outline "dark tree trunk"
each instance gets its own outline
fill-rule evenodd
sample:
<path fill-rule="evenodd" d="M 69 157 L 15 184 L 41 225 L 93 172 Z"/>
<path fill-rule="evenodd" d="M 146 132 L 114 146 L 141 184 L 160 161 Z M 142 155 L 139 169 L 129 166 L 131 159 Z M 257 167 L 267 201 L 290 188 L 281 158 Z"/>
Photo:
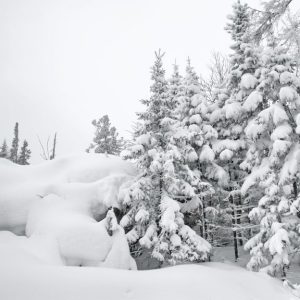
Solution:
<path fill-rule="evenodd" d="M 229 198 L 231 205 L 232 203 L 232 217 L 233 235 L 234 247 L 235 261 L 237 261 L 238 257 L 238 244 L 237 240 L 236 223 L 236 216 L 234 200 L 232 195 L 231 194 Z"/>
<path fill-rule="evenodd" d="M 237 215 L 236 221 L 239 226 L 241 223 L 241 221 L 242 209 L 240 208 L 236 211 Z M 242 230 L 238 231 L 238 235 L 239 243 L 240 246 L 243 246 L 243 240 L 242 231 L 240 231 Z M 239 194 L 238 197 L 237 205 L 240 206 L 242 205 L 241 196 L 241 194 Z"/>
<path fill-rule="evenodd" d="M 293 186 L 294 194 L 296 200 L 298 195 L 297 183 L 298 182 L 294 181 Z"/>

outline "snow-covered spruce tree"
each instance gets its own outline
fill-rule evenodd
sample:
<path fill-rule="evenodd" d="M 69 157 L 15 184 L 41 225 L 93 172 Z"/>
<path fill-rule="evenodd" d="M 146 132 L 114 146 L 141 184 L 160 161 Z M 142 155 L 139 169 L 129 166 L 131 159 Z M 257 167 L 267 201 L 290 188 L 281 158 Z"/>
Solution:
<path fill-rule="evenodd" d="M 15 125 L 14 130 L 14 137 L 12 142 L 12 146 L 10 150 L 10 154 L 9 159 L 13 162 L 17 163 L 18 157 L 19 139 L 19 126 L 18 121 Z"/>
<path fill-rule="evenodd" d="M 239 166 L 243 159 L 243 155 L 246 148 L 245 136 L 243 130 L 247 124 L 248 119 L 252 117 L 253 112 L 245 109 L 244 105 L 249 97 L 256 96 L 251 94 L 258 83 L 257 79 L 258 73 L 258 54 L 254 46 L 249 42 L 248 37 L 247 30 L 249 26 L 249 16 L 247 4 L 242 5 L 239 1 L 233 5 L 233 14 L 228 18 L 232 21 L 227 25 L 226 30 L 230 33 L 234 43 L 230 48 L 234 51 L 230 56 L 230 71 L 228 80 L 225 86 L 220 89 L 220 93 L 217 96 L 217 100 L 210 108 L 210 120 L 213 126 L 218 132 L 218 139 L 212 145 L 217 157 L 219 164 L 224 166 L 228 173 L 231 180 L 230 184 L 232 189 L 239 189 L 239 185 L 244 175 Z"/>
<path fill-rule="evenodd" d="M 8 147 L 6 141 L 7 140 L 4 140 L 0 149 L 0 157 L 3 158 L 8 158 L 9 156 L 8 151 Z"/>
<path fill-rule="evenodd" d="M 20 153 L 18 158 L 17 163 L 21 165 L 27 165 L 29 164 L 29 160 L 31 156 L 31 151 L 28 147 L 28 143 L 25 139 L 23 143 L 23 144 L 20 150 Z"/>
<path fill-rule="evenodd" d="M 245 158 L 248 145 L 244 130 L 247 125 L 249 119 L 253 118 L 255 111 L 261 109 L 258 107 L 248 107 L 253 98 L 256 98 L 255 89 L 258 84 L 258 78 L 260 73 L 259 56 L 259 49 L 251 43 L 248 32 L 250 24 L 248 6 L 237 1 L 233 6 L 233 13 L 229 18 L 230 21 L 225 28 L 230 34 L 233 41 L 231 48 L 233 52 L 230 56 L 230 70 L 228 78 L 224 85 L 218 88 L 218 93 L 216 93 L 216 99 L 209 108 L 210 120 L 212 126 L 217 130 L 218 136 L 212 143 L 212 149 L 215 154 L 215 162 L 225 170 L 230 178 L 229 183 L 224 189 L 218 189 L 221 196 L 228 195 L 224 199 L 223 208 L 230 207 L 232 203 L 240 205 L 252 202 L 256 203 L 255 198 L 250 197 L 242 199 L 240 193 L 240 188 L 246 173 L 240 166 Z M 242 211 L 237 211 L 237 214 L 241 215 Z M 237 226 L 241 220 L 237 218 Z"/>
<path fill-rule="evenodd" d="M 171 263 L 186 260 L 205 260 L 210 250 L 210 244 L 196 234 L 189 226 L 185 225 L 182 210 L 182 204 L 177 198 L 181 196 L 192 198 L 196 197 L 196 191 L 189 183 L 193 177 L 193 173 L 185 163 L 182 154 L 178 149 L 176 143 L 172 143 L 172 128 L 174 121 L 171 117 L 171 109 L 174 98 L 170 96 L 162 62 L 163 55 L 160 51 L 155 53 L 156 59 L 151 74 L 153 83 L 150 90 L 151 94 L 150 98 L 141 102 L 146 106 L 146 110 L 138 115 L 142 125 L 139 128 L 133 146 L 122 153 L 125 158 L 134 159 L 141 170 L 141 174 L 127 192 L 124 203 L 128 208 L 127 212 L 121 221 L 122 226 L 132 228 L 127 234 L 129 242 L 134 243 L 138 241 L 141 246 L 152 249 L 152 256 L 162 262 L 167 261 Z"/>
<path fill-rule="evenodd" d="M 249 122 L 245 130 L 247 136 L 252 142 L 244 164 L 251 172 L 244 182 L 242 189 L 243 194 L 255 191 L 261 191 L 263 195 L 258 202 L 258 206 L 251 211 L 250 218 L 260 224 L 260 231 L 246 243 L 245 248 L 251 250 L 251 258 L 247 268 L 254 270 L 263 269 L 272 275 L 284 276 L 286 268 L 289 264 L 289 253 L 295 246 L 299 247 L 300 236 L 299 231 L 299 218 L 293 218 L 290 214 L 299 212 L 300 208 L 297 198 L 298 194 L 298 182 L 300 167 L 300 145 L 299 141 L 300 109 L 300 98 L 299 94 L 300 80 L 294 74 L 293 62 L 284 49 L 271 44 L 262 56 L 263 67 L 256 90 L 257 97 L 252 99 L 249 107 L 261 106 L 261 110 L 255 118 Z"/>
<path fill-rule="evenodd" d="M 186 74 L 183 81 L 183 93 L 179 98 L 179 103 L 175 111 L 175 118 L 176 122 L 173 126 L 173 133 L 170 142 L 176 145 L 183 158 L 183 162 L 187 167 L 191 175 L 183 177 L 194 190 L 195 195 L 191 198 L 185 198 L 182 207 L 182 211 L 184 212 L 189 225 L 196 225 L 191 222 L 194 219 L 201 222 L 201 236 L 208 238 L 205 220 L 208 212 L 212 212 L 213 200 L 214 188 L 217 184 L 222 186 L 228 179 L 226 172 L 214 162 L 215 154 L 211 147 L 212 142 L 217 138 L 217 133 L 209 123 L 208 114 L 207 102 L 201 91 L 201 86 L 197 75 L 191 65 L 189 59 L 186 69 Z"/>
<path fill-rule="evenodd" d="M 96 127 L 95 136 L 93 139 L 93 144 L 92 142 L 86 152 L 104 153 L 116 155 L 119 155 L 122 150 L 124 146 L 124 142 L 123 138 L 118 138 L 119 135 L 115 127 L 111 125 L 108 115 L 105 115 L 98 120 L 93 120 L 92 125 Z"/>

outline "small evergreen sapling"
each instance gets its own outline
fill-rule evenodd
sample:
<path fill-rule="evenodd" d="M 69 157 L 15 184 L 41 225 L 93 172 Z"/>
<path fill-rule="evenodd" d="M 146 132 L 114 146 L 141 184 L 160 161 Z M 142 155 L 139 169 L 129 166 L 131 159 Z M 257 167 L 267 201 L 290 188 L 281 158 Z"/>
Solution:
<path fill-rule="evenodd" d="M 4 140 L 0 149 L 0 157 L 3 158 L 9 158 L 8 147 L 6 141 L 7 140 Z"/>
<path fill-rule="evenodd" d="M 12 162 L 17 163 L 18 159 L 18 155 L 19 141 L 19 126 L 18 121 L 15 125 L 14 130 L 14 137 L 12 142 L 12 146 L 10 150 L 10 154 L 9 158 Z"/>
<path fill-rule="evenodd" d="M 25 139 L 23 143 L 23 144 L 20 150 L 20 155 L 19 155 L 17 163 L 21 165 L 27 165 L 29 164 L 29 160 L 31 156 L 31 151 L 32 150 L 28 149 L 28 143 Z"/>

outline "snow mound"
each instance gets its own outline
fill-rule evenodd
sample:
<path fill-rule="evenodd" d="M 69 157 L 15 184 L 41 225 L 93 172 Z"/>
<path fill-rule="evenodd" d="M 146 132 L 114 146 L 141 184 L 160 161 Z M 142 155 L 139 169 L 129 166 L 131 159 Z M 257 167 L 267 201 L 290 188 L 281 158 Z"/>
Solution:
<path fill-rule="evenodd" d="M 131 257 L 125 233 L 122 227 L 118 225 L 114 215 L 110 215 L 98 223 L 89 211 L 84 201 L 77 201 L 82 198 L 78 198 L 76 202 L 68 198 L 63 198 L 56 195 L 48 195 L 33 205 L 29 213 L 26 231 L 27 236 L 31 238 L 41 237 L 49 237 L 57 242 L 59 253 L 65 265 L 80 266 L 107 266 L 117 268 L 136 269 L 134 261 Z"/>
<path fill-rule="evenodd" d="M 10 259 L 13 259 L 13 265 L 25 266 L 48 265 L 63 265 L 63 262 L 59 253 L 56 239 L 49 236 L 36 236 L 29 238 L 22 236 L 15 236 L 12 232 L 4 231 L 0 231 L 0 265 L 10 262 Z"/>
<path fill-rule="evenodd" d="M 16 237 L 11 234 L 0 232 L 0 242 L 11 247 L 21 262 L 29 257 L 34 261 L 40 261 L 52 265 L 59 265 L 109 267 L 129 269 L 136 269 L 136 264 L 131 256 L 124 229 L 119 225 L 114 211 L 118 212 L 124 197 L 122 192 L 136 175 L 136 171 L 133 166 L 117 157 L 97 154 L 86 154 L 81 156 L 74 156 L 45 162 L 39 165 L 27 166 L 19 166 L 0 159 L 0 230 L 10 230 L 18 234 L 26 232 L 27 237 Z M 2 251 L 6 251 L 2 246 Z"/>
<path fill-rule="evenodd" d="M 87 201 L 92 202 L 98 197 L 100 192 L 96 187 L 100 185 L 99 181 L 107 176 L 118 175 L 121 177 L 128 176 L 128 180 L 137 173 L 132 164 L 124 161 L 118 157 L 99 154 L 84 154 L 79 156 L 74 156 L 64 157 L 34 165 L 22 166 L 14 164 L 5 159 L 0 159 L 0 230 L 10 230 L 18 234 L 24 233 L 28 214 L 32 205 L 48 194 L 52 193 L 56 193 L 60 196 L 72 195 L 72 199 L 78 193 L 78 198 L 79 194 Z M 113 191 L 114 186 L 107 186 L 107 190 Z"/>

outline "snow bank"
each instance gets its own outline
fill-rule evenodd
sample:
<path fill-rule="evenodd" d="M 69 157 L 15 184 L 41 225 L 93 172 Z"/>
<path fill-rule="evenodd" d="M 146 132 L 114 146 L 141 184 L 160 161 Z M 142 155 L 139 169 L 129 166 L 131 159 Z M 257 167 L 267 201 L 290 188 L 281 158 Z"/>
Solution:
<path fill-rule="evenodd" d="M 168 299 L 177 300 L 189 299 L 238 300 L 265 300 L 269 299 L 276 300 L 297 300 L 283 287 L 281 282 L 264 274 L 250 272 L 240 268 L 218 263 L 213 263 L 197 265 L 184 265 L 157 270 L 145 271 L 132 271 L 98 268 L 53 267 L 43 266 L 29 266 L 23 267 L 13 263 L 14 259 L 12 256 L 7 256 L 5 262 L 1 262 L 0 273 L 0 299 L 11 300 L 15 299 L 34 300 L 64 300 L 68 299 L 77 300 L 96 300 L 101 299 L 118 300 L 122 299 L 141 300 L 164 300 Z M 0 257 L 3 255 L 0 248 Z"/>
<path fill-rule="evenodd" d="M 99 194 L 96 187 L 98 185 L 96 182 L 108 176 L 112 175 L 133 176 L 136 172 L 132 164 L 124 161 L 119 157 L 96 154 L 84 154 L 79 156 L 72 156 L 60 158 L 50 161 L 46 161 L 37 165 L 22 166 L 14 164 L 5 159 L 0 159 L 0 230 L 10 230 L 18 234 L 24 233 L 28 213 L 31 206 L 37 201 L 49 193 L 68 194 L 75 194 L 80 191 L 85 195 L 85 199 L 93 194 L 94 199 Z M 71 188 L 71 183 L 79 183 L 81 187 L 73 185 Z M 93 182 L 96 184 L 87 185 Z"/>
<path fill-rule="evenodd" d="M 136 269 L 135 262 L 131 256 L 125 233 L 122 227 L 118 225 L 115 219 L 113 225 L 108 224 L 107 217 L 98 223 L 86 209 L 85 201 L 73 201 L 68 198 L 63 198 L 56 195 L 48 195 L 35 203 L 32 207 L 29 213 L 26 229 L 26 234 L 31 238 L 35 238 L 46 237 L 56 241 L 62 261 L 65 265 L 78 266 L 94 266 L 96 267 L 103 266 L 128 269 Z M 109 236 L 109 230 L 113 233 Z M 52 264 L 57 264 L 54 260 Z"/>
<path fill-rule="evenodd" d="M 37 252 L 44 255 L 37 255 L 37 259 L 52 265 L 92 266 L 101 266 L 130 269 L 136 269 L 136 264 L 130 254 L 129 248 L 124 230 L 118 223 L 116 217 L 111 210 L 108 217 L 106 214 L 110 207 L 121 208 L 122 191 L 131 181 L 136 172 L 133 166 L 117 157 L 97 154 L 87 154 L 80 156 L 75 156 L 48 161 L 39 165 L 27 166 L 20 166 L 0 159 L 0 230 L 10 230 L 18 234 L 26 232 L 27 238 L 23 237 L 17 238 L 13 235 L 0 233 L 0 244 L 12 245 L 17 257 L 30 257 Z M 21 255 L 20 250 L 27 250 Z"/>
<path fill-rule="evenodd" d="M 12 232 L 4 231 L 0 231 L 0 267 L 4 264 L 10 263 L 14 266 L 16 265 L 21 266 L 50 265 L 63 265 L 63 262 L 59 253 L 57 241 L 53 238 L 49 236 L 36 236 L 29 238 L 22 236 L 15 236 Z M 0 276 L 1 280 L 3 278 Z"/>

